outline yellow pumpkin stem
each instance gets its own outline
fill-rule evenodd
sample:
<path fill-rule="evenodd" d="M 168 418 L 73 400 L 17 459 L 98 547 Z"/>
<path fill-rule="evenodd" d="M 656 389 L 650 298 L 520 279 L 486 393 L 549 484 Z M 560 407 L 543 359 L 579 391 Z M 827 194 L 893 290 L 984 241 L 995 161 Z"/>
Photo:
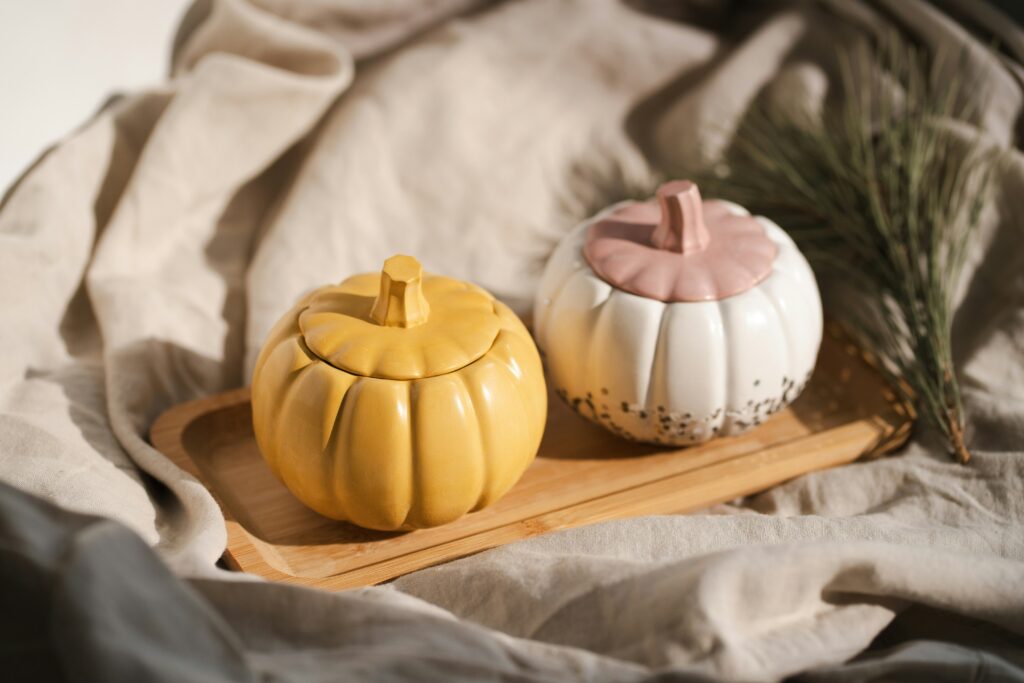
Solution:
<path fill-rule="evenodd" d="M 407 328 L 419 325 L 427 321 L 429 313 L 429 305 L 422 292 L 422 266 L 414 257 L 403 255 L 396 255 L 386 260 L 381 273 L 380 289 L 371 312 L 371 318 L 377 323 L 384 326 Z"/>

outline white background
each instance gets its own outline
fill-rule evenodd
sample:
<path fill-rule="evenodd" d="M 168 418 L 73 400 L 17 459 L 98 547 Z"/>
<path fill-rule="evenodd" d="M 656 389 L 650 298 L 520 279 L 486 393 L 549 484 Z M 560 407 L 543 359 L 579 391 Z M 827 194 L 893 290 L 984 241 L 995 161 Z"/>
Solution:
<path fill-rule="evenodd" d="M 0 195 L 46 149 L 87 121 L 111 94 L 144 88 L 162 81 L 168 74 L 171 43 L 179 21 L 189 4 L 188 0 L 0 0 Z"/>

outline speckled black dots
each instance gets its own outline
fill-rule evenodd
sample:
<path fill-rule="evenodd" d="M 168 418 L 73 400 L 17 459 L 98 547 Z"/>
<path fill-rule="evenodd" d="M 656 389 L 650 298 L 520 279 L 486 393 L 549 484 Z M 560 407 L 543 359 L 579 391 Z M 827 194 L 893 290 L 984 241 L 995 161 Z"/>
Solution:
<path fill-rule="evenodd" d="M 780 395 L 755 401 L 750 398 L 741 410 L 725 410 L 720 407 L 706 416 L 696 417 L 690 412 L 672 413 L 663 404 L 651 409 L 625 401 L 617 402 L 621 413 L 626 415 L 628 420 L 637 420 L 648 424 L 656 432 L 649 442 L 664 445 L 676 445 L 699 442 L 722 433 L 724 420 L 730 420 L 730 432 L 744 431 L 761 424 L 772 415 L 782 409 L 803 390 L 805 382 L 799 384 L 788 378 L 784 378 Z M 587 392 L 586 397 L 570 397 L 565 389 L 556 389 L 555 393 L 580 415 L 603 426 L 619 436 L 632 440 L 637 440 L 628 429 L 617 423 L 607 403 L 601 403 L 599 409 L 593 399 L 593 392 Z M 599 390 L 602 395 L 608 396 L 609 392 L 606 387 Z M 608 399 L 615 405 L 614 397 Z"/>
<path fill-rule="evenodd" d="M 758 386 L 760 385 L 760 379 L 755 379 L 754 383 L 753 381 L 753 386 L 757 387 Z"/>

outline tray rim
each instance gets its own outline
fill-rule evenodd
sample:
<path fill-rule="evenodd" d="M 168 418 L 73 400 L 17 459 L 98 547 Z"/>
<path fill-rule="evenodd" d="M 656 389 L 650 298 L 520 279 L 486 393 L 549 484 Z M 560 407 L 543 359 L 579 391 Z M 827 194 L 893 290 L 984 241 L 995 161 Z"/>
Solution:
<path fill-rule="evenodd" d="M 848 354 L 855 355 L 876 374 L 891 394 L 883 396 L 902 420 L 886 429 L 862 419 L 788 440 L 755 451 L 736 454 L 714 463 L 654 480 L 473 533 L 328 576 L 314 577 L 289 574 L 267 561 L 266 554 L 277 554 L 276 546 L 249 532 L 237 519 L 186 448 L 182 436 L 196 420 L 215 411 L 235 408 L 249 401 L 250 387 L 242 387 L 177 404 L 161 413 L 149 428 L 150 443 L 179 467 L 197 479 L 214 497 L 225 519 L 227 542 L 222 558 L 231 569 L 255 574 L 273 581 L 337 590 L 376 584 L 415 570 L 525 538 L 514 530 L 527 527 L 529 536 L 624 517 L 600 512 L 600 508 L 615 497 L 647 490 L 651 501 L 664 499 L 664 489 L 677 492 L 680 486 L 701 486 L 713 492 L 715 481 L 723 481 L 722 473 L 759 460 L 759 465 L 787 465 L 783 468 L 759 467 L 762 475 L 742 490 L 730 488 L 727 494 L 717 493 L 701 505 L 665 512 L 664 506 L 648 514 L 676 514 L 761 491 L 810 472 L 888 454 L 907 442 L 916 418 L 912 407 L 893 390 L 890 381 L 879 371 L 873 357 L 854 346 L 847 336 L 832 329 L 832 335 Z M 873 444 L 862 452 L 822 459 L 821 449 L 846 441 Z M 440 550 L 450 550 L 443 559 L 428 559 Z"/>

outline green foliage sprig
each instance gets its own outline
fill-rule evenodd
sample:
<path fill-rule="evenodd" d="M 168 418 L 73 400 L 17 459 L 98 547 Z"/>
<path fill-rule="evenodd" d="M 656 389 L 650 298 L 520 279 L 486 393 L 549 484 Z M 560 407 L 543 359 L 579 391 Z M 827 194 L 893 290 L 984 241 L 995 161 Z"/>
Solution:
<path fill-rule="evenodd" d="M 878 359 L 903 394 L 922 416 L 941 431 L 957 459 L 965 464 L 971 457 L 964 438 L 964 412 L 951 350 L 952 300 L 963 267 L 966 250 L 985 203 L 995 156 L 956 133 L 957 123 L 969 119 L 973 112 L 960 83 L 946 81 L 938 88 L 929 77 L 929 69 L 940 65 L 898 38 L 892 38 L 874 55 L 867 49 L 853 50 L 841 59 L 842 104 L 826 111 L 816 122 L 756 106 L 744 120 L 728 154 L 725 171 L 698 178 L 706 196 L 719 196 L 734 200 L 778 222 L 797 240 L 831 294 L 856 292 L 828 310 L 829 316 L 844 324 Z"/>

